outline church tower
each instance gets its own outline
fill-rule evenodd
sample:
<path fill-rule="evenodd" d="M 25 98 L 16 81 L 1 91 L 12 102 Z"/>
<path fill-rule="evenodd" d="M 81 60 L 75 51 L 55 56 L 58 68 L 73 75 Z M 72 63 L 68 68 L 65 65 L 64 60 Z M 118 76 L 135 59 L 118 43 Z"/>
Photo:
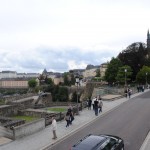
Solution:
<path fill-rule="evenodd" d="M 149 31 L 148 29 L 147 36 L 147 48 L 150 49 L 150 36 Z"/>

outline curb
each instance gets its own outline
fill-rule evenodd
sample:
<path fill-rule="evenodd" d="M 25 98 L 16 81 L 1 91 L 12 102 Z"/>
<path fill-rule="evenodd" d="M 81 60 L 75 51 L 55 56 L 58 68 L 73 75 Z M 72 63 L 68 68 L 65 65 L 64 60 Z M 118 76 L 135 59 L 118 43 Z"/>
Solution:
<path fill-rule="evenodd" d="M 149 150 L 146 148 L 148 144 L 148 142 L 150 146 L 150 131 L 149 131 L 140 149 L 141 150 Z"/>
<path fill-rule="evenodd" d="M 81 129 L 89 125 L 90 124 L 91 124 L 98 119 L 106 115 L 112 111 L 116 109 L 121 105 L 127 102 L 127 101 L 140 95 L 143 95 L 144 93 L 149 91 L 148 89 L 147 91 L 140 93 L 135 93 L 132 95 L 134 96 L 129 99 L 127 99 L 121 103 L 116 106 L 114 106 L 114 107 L 107 110 L 97 117 L 93 119 L 92 118 L 90 122 L 87 122 L 78 127 L 74 129 L 68 134 L 67 134 L 63 136 L 59 138 L 61 139 L 59 139 L 55 141 L 54 142 L 54 143 L 49 144 L 40 149 L 41 150 L 48 150 L 65 139 L 69 137 L 80 130 Z M 123 96 L 118 97 L 120 98 L 114 98 L 110 100 L 107 101 L 112 101 L 117 100 L 122 98 L 126 98 Z M 150 140 L 150 132 L 149 134 L 149 138 L 147 136 L 147 141 L 145 141 L 144 140 L 145 146 L 141 146 L 145 148 L 146 146 L 146 144 L 148 140 Z M 146 150 L 144 149 L 139 149 L 142 150 Z M 133 95 L 136 94 L 138 95 Z M 104 101 L 106 101 L 105 99 Z"/>
<path fill-rule="evenodd" d="M 94 123 L 93 122 L 106 115 L 112 111 L 118 108 L 119 106 L 128 101 L 129 100 L 125 101 L 114 107 L 107 110 L 104 111 L 106 112 L 104 112 L 100 115 L 93 119 L 89 122 L 85 123 L 79 127 L 77 128 L 76 128 L 70 132 L 70 133 L 63 136 L 59 139 L 53 143 L 45 146 L 46 147 L 44 147 L 39 150 L 49 150 L 49 148 L 53 147 L 55 145 L 60 142 L 69 137 L 80 130 L 81 129 L 89 125 L 90 124 Z"/>

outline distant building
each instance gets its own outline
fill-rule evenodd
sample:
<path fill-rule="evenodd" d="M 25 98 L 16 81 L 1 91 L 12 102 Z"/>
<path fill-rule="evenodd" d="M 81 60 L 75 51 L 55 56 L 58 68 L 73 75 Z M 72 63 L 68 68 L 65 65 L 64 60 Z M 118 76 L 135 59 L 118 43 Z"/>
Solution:
<path fill-rule="evenodd" d="M 64 78 L 62 77 L 55 77 L 53 80 L 53 81 L 55 85 L 60 85 L 58 84 L 64 83 Z"/>
<path fill-rule="evenodd" d="M 86 69 L 83 73 L 83 78 L 92 78 L 96 76 L 96 72 L 98 68 L 94 68 L 90 69 Z"/>
<path fill-rule="evenodd" d="M 16 78 L 17 76 L 17 72 L 15 71 L 4 71 L 0 72 L 0 79 L 5 78 Z"/>
<path fill-rule="evenodd" d="M 80 75 L 78 76 L 83 76 L 83 74 L 85 70 L 86 69 L 73 69 L 68 71 L 70 72 L 68 73 L 75 75 L 73 76 Z"/>
<path fill-rule="evenodd" d="M 28 88 L 28 80 L 24 78 L 2 78 L 4 79 L 0 79 L 0 88 Z"/>
<path fill-rule="evenodd" d="M 48 72 L 45 68 L 42 73 L 43 78 L 45 79 L 47 76 L 47 78 L 51 78 L 55 85 L 57 85 L 64 82 L 63 75 L 63 73 L 55 72 Z"/>
<path fill-rule="evenodd" d="M 100 66 L 100 73 L 101 77 L 104 77 L 105 75 L 106 70 L 108 66 L 108 62 L 106 63 L 102 63 Z"/>
<path fill-rule="evenodd" d="M 17 78 L 26 78 L 26 73 L 17 73 Z"/>
<path fill-rule="evenodd" d="M 38 73 L 27 73 L 26 76 L 26 78 L 35 78 L 39 77 L 40 74 Z"/>
<path fill-rule="evenodd" d="M 17 78 L 35 78 L 39 77 L 40 74 L 38 73 L 17 73 Z"/>
<path fill-rule="evenodd" d="M 18 73 L 15 71 L 4 71 L 0 72 L 0 79 L 11 78 L 35 78 L 39 77 L 40 74 L 38 73 Z"/>

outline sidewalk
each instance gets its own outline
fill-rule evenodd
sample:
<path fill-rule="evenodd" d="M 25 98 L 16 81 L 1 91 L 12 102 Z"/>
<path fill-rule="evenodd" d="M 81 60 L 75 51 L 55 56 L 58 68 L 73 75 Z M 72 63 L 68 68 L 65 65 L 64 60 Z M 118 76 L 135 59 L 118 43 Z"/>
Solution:
<path fill-rule="evenodd" d="M 150 150 L 150 130 L 142 145 L 140 149 L 141 150 Z"/>
<path fill-rule="evenodd" d="M 56 140 L 52 140 L 52 134 L 51 125 L 47 127 L 41 131 L 26 137 L 16 140 L 0 146 L 0 150 L 41 150 L 45 150 L 53 144 L 63 139 L 63 138 L 72 134 L 82 127 L 93 121 L 97 119 L 106 113 L 112 110 L 116 107 L 117 107 L 121 104 L 129 100 L 130 99 L 125 98 L 121 98 L 113 101 L 103 101 L 103 111 L 99 116 L 95 116 L 94 111 L 85 109 L 79 113 L 81 114 L 77 116 L 75 116 L 75 121 L 74 119 L 73 124 L 66 129 L 65 124 L 66 126 L 66 122 L 65 120 L 58 122 L 57 123 L 57 135 L 58 139 Z M 137 93 L 133 95 L 132 96 L 131 98 L 141 94 L 144 94 L 142 93 Z M 147 149 L 140 149 L 143 150 L 149 150 Z M 144 93 L 147 91 L 148 91 L 147 89 Z M 150 137 L 149 140 L 150 142 Z"/>

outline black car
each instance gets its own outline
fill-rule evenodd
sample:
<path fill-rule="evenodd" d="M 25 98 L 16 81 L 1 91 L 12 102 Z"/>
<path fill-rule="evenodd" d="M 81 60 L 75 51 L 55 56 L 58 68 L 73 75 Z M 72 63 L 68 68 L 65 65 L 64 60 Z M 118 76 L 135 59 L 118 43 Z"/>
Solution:
<path fill-rule="evenodd" d="M 90 134 L 88 135 L 79 141 L 79 142 L 72 146 L 71 150 L 124 150 L 124 144 L 123 140 L 119 137 L 110 135 L 94 135 Z"/>

